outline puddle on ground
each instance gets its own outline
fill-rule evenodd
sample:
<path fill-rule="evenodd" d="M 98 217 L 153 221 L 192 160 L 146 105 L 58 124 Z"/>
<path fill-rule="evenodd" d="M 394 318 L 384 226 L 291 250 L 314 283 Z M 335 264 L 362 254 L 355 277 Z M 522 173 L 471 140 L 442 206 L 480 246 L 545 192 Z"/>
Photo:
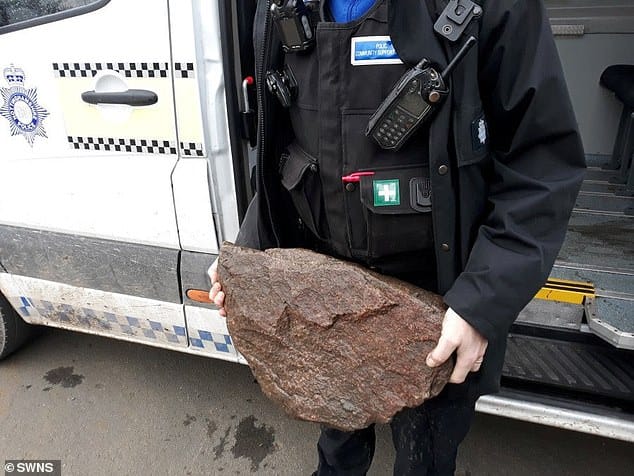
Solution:
<path fill-rule="evenodd" d="M 73 388 L 82 383 L 85 377 L 82 375 L 74 373 L 74 367 L 60 367 L 48 371 L 42 378 L 52 385 L 60 385 L 64 388 Z M 49 386 L 46 390 L 51 390 Z"/>

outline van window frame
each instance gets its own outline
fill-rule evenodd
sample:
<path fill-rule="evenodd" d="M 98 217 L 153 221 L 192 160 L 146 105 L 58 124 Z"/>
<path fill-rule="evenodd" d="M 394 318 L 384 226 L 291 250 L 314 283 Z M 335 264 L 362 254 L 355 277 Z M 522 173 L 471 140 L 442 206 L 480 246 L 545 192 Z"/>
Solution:
<path fill-rule="evenodd" d="M 3 26 L 0 26 L 0 35 L 41 25 L 58 21 L 92 12 L 101 8 L 110 2 L 110 0 L 97 0 L 87 5 L 75 7 L 52 14 L 39 16 L 31 19 L 18 22 Z"/>

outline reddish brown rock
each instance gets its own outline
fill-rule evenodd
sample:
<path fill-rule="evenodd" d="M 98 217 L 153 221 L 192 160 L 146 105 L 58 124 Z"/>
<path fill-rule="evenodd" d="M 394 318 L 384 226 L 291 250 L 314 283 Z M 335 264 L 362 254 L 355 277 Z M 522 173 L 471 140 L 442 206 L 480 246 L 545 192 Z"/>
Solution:
<path fill-rule="evenodd" d="M 424 359 L 439 337 L 445 306 L 439 296 L 394 279 L 371 272 L 362 267 L 302 249 L 273 249 L 263 252 L 224 243 L 219 258 L 219 278 L 226 295 L 225 303 L 228 327 L 236 347 L 247 360 L 264 393 L 282 406 L 290 416 L 321 423 L 344 430 L 361 429 L 373 423 L 385 423 L 402 408 L 416 406 L 439 393 L 448 380 L 451 370 L 450 362 L 436 369 L 428 369 Z"/>

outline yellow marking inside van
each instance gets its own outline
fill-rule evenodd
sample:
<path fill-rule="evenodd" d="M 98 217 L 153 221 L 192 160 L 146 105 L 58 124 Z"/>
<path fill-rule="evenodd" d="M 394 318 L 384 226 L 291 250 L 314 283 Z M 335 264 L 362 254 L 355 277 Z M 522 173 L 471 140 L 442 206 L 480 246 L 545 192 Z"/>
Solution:
<path fill-rule="evenodd" d="M 539 292 L 534 296 L 538 299 L 562 302 L 582 305 L 586 297 L 595 297 L 595 288 L 592 283 L 555 279 L 549 279 Z"/>

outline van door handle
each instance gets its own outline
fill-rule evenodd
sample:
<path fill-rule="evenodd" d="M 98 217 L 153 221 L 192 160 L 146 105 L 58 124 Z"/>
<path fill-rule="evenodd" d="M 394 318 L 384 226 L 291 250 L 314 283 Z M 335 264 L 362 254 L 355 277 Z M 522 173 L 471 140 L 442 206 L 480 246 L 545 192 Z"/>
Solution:
<path fill-rule="evenodd" d="M 146 106 L 154 104 L 158 101 L 158 95 L 152 91 L 136 89 L 128 89 L 127 91 L 115 92 L 105 92 L 87 91 L 82 93 L 81 97 L 84 102 L 91 104 L 123 104 L 133 106 Z"/>

